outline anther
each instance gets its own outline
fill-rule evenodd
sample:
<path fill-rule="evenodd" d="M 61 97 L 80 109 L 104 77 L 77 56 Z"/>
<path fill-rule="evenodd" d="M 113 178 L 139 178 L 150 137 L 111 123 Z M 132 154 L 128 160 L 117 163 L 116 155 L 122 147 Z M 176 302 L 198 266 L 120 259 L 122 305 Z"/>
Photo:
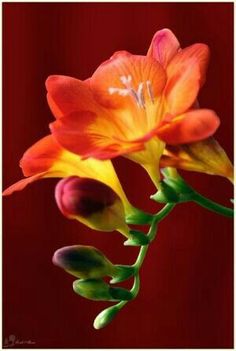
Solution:
<path fill-rule="evenodd" d="M 153 90 L 151 84 L 151 82 L 150 81 L 146 81 L 147 91 L 148 89 L 148 94 L 152 102 L 153 104 L 154 102 L 154 97 Z"/>
<path fill-rule="evenodd" d="M 151 82 L 149 81 L 139 83 L 138 88 L 136 91 L 131 85 L 132 77 L 131 75 L 124 76 L 126 75 L 122 75 L 121 77 L 120 75 L 120 80 L 124 86 L 126 88 L 120 88 L 110 87 L 109 86 L 108 91 L 111 95 L 115 93 L 119 94 L 121 96 L 127 96 L 129 95 L 133 97 L 138 106 L 138 107 L 146 109 L 145 108 L 144 87 L 145 82 L 146 84 L 146 88 L 148 92 L 148 95 L 153 104 L 154 102 L 154 96 L 151 84 Z"/>
<path fill-rule="evenodd" d="M 143 91 L 143 87 L 144 83 L 143 82 L 139 84 L 137 92 L 138 101 L 140 106 L 144 108 L 145 108 L 145 103 Z"/>
<path fill-rule="evenodd" d="M 131 81 L 132 79 L 131 75 L 126 76 L 128 77 L 124 76 L 121 76 L 120 79 L 123 84 L 127 87 Z"/>
<path fill-rule="evenodd" d="M 130 94 L 129 90 L 128 89 L 124 89 L 118 88 L 109 87 L 109 89 L 108 90 L 110 95 L 111 95 L 115 93 L 117 93 L 122 96 L 126 96 Z"/>

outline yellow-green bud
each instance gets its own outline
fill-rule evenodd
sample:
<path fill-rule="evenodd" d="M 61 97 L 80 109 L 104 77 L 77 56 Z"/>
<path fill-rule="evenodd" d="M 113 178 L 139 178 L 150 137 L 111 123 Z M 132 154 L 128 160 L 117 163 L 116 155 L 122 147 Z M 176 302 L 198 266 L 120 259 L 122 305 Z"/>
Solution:
<path fill-rule="evenodd" d="M 114 319 L 116 315 L 119 311 L 119 308 L 116 304 L 115 306 L 112 306 L 104 310 L 100 313 L 98 315 L 95 319 L 93 325 L 95 329 L 99 329 L 103 328 L 109 324 Z"/>
<path fill-rule="evenodd" d="M 109 288 L 110 288 L 108 284 L 106 284 L 103 280 L 99 279 L 87 279 L 85 280 L 81 279 L 73 282 L 73 288 L 74 292 L 75 292 L 81 296 L 92 300 L 101 300 L 106 301 L 110 300 Z"/>
<path fill-rule="evenodd" d="M 101 279 L 81 279 L 73 282 L 73 290 L 79 295 L 92 300 L 110 301 L 131 300 L 133 297 L 132 293 L 128 290 L 124 289 L 125 288 L 115 287 L 116 288 L 111 287 Z"/>

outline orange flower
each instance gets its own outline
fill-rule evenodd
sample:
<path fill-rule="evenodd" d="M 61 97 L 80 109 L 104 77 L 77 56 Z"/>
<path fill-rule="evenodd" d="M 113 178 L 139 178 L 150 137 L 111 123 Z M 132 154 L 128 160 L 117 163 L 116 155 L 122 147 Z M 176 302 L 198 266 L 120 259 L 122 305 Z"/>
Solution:
<path fill-rule="evenodd" d="M 180 141 L 175 143 L 171 140 L 164 139 L 167 143 L 160 161 L 160 167 L 174 167 L 190 171 L 202 172 L 213 175 L 217 175 L 225 177 L 232 181 L 233 181 L 233 168 L 232 164 L 224 150 L 214 138 L 210 137 L 200 141 L 192 140 L 194 143 L 187 143 Z M 181 51 L 179 42 L 172 32 L 167 28 L 156 33 L 152 41 L 148 54 L 156 59 L 163 67 L 167 68 L 167 72 L 171 72 L 171 71 L 178 56 L 176 54 Z M 194 109 L 199 109 L 199 105 L 196 99 L 193 105 Z M 192 93 L 191 89 L 185 94 L 190 94 Z M 173 97 L 173 104 L 175 104 L 175 97 Z M 174 137 L 178 138 L 178 131 Z M 192 70 L 191 66 L 189 66 L 188 70 Z M 204 83 L 204 79 L 200 84 Z"/>
<path fill-rule="evenodd" d="M 48 135 L 37 142 L 25 152 L 20 162 L 24 175 L 27 177 L 19 181 L 8 188 L 3 193 L 3 195 L 9 195 L 16 191 L 22 190 L 29 184 L 39 179 L 52 177 L 55 178 L 63 178 L 71 176 L 74 176 L 90 178 L 97 180 L 112 188 L 122 201 L 127 215 L 132 215 L 136 211 L 129 202 L 122 188 L 111 161 L 102 161 L 94 159 L 83 160 L 78 156 L 64 149 L 54 140 L 53 136 Z"/>
<path fill-rule="evenodd" d="M 47 79 L 48 101 L 52 111 L 57 119 L 50 127 L 54 136 L 63 147 L 72 152 L 81 155 L 83 160 L 91 157 L 104 160 L 122 155 L 140 164 L 147 170 L 157 187 L 159 182 L 159 161 L 167 143 L 171 145 L 176 145 L 199 141 L 207 138 L 215 132 L 219 125 L 219 119 L 212 110 L 204 109 L 193 109 L 200 88 L 204 82 L 209 55 L 209 48 L 203 44 L 195 44 L 181 50 L 178 41 L 170 30 L 165 29 L 156 33 L 146 56 L 133 55 L 125 51 L 117 52 L 97 69 L 90 79 L 82 81 L 70 77 L 60 76 L 51 76 Z"/>

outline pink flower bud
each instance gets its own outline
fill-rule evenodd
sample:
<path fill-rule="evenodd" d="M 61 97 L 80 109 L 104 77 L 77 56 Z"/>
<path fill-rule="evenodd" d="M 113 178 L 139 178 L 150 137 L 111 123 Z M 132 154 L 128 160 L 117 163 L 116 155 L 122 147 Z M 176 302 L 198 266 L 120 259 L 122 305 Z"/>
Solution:
<path fill-rule="evenodd" d="M 122 202 L 118 195 L 109 187 L 100 181 L 88 178 L 82 178 L 74 176 L 62 179 L 57 185 L 55 191 L 55 196 L 58 207 L 65 216 L 72 219 L 76 219 L 93 229 L 104 231 L 109 231 L 118 230 L 127 237 L 129 234 L 129 229 L 125 222 L 125 214 Z"/>

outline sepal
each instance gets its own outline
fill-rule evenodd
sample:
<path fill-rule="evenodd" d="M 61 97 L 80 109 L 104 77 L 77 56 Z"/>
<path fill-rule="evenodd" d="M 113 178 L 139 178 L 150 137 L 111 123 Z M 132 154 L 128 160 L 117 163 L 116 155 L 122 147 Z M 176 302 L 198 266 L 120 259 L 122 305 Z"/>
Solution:
<path fill-rule="evenodd" d="M 113 276 L 113 279 L 109 282 L 112 284 L 113 284 L 117 283 L 122 282 L 135 275 L 136 271 L 135 267 L 134 266 L 122 265 L 115 265 L 116 271 L 115 276 Z"/>
<path fill-rule="evenodd" d="M 129 235 L 129 239 L 124 242 L 124 245 L 127 246 L 140 246 L 147 245 L 149 244 L 149 240 L 148 236 L 143 233 L 143 232 L 136 230 L 130 230 Z"/>
<path fill-rule="evenodd" d="M 162 172 L 164 176 L 164 179 L 160 182 L 159 189 L 156 194 L 150 196 L 150 198 L 154 200 L 155 201 L 163 203 L 179 203 L 194 200 L 195 191 L 191 188 L 177 172 L 173 174 L 167 169 L 166 169 L 162 171 Z"/>
<path fill-rule="evenodd" d="M 147 224 L 151 224 L 151 223 L 153 219 L 153 215 L 150 214 L 142 211 L 136 208 L 135 208 L 132 214 L 127 215 L 126 218 L 126 223 L 129 224 L 143 225 Z"/>

